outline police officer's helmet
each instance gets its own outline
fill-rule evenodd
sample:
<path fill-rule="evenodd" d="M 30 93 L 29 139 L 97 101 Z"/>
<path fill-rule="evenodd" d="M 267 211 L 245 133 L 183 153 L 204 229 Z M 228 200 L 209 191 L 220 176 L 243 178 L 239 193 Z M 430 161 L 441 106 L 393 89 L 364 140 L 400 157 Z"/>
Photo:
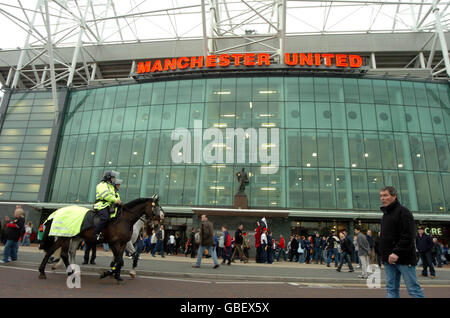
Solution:
<path fill-rule="evenodd" d="M 108 170 L 104 172 L 103 177 L 103 181 L 111 181 L 112 178 L 115 177 L 113 178 L 117 179 L 119 175 L 119 172 L 112 170 Z"/>
<path fill-rule="evenodd" d="M 152 199 L 155 201 L 153 202 L 158 202 L 159 200 L 159 196 L 157 194 L 153 194 Z"/>
<path fill-rule="evenodd" d="M 123 181 L 122 179 L 115 178 L 114 182 L 113 180 L 113 185 L 116 186 L 116 185 L 120 185 L 124 182 Z"/>

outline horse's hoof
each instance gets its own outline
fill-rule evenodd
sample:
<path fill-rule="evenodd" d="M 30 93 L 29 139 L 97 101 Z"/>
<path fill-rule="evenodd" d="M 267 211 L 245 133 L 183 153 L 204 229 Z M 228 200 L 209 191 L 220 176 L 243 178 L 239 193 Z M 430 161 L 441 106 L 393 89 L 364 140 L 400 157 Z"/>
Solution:
<path fill-rule="evenodd" d="M 51 268 L 52 270 L 56 270 L 56 265 L 53 265 Z"/>
<path fill-rule="evenodd" d="M 39 279 L 46 279 L 46 275 L 41 273 L 39 276 Z"/>
<path fill-rule="evenodd" d="M 134 279 L 136 276 L 136 272 L 133 270 L 131 270 L 129 274 L 130 274 L 130 277 Z"/>

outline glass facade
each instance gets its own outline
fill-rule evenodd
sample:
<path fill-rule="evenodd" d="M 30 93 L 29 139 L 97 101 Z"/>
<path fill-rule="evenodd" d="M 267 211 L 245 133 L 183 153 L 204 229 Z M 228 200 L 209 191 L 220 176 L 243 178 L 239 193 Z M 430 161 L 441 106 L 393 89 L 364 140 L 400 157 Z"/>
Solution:
<path fill-rule="evenodd" d="M 5 118 L 0 134 L 0 201 L 37 201 L 46 157 L 55 117 L 54 105 L 51 92 L 34 92 L 30 93 L 13 93 L 10 99 Z"/>
<path fill-rule="evenodd" d="M 244 166 L 251 177 L 246 191 L 251 208 L 298 208 L 340 210 L 379 210 L 379 189 L 387 184 L 398 187 L 401 201 L 414 211 L 450 211 L 450 115 L 449 86 L 444 84 L 404 81 L 327 77 L 287 77 L 254 77 L 214 78 L 146 83 L 71 91 L 49 197 L 51 202 L 94 202 L 96 185 L 105 169 L 118 170 L 124 182 L 120 190 L 124 201 L 158 193 L 166 205 L 224 206 L 231 207 L 238 187 L 236 173 Z M 269 154 L 279 150 L 279 169 L 273 174 L 264 174 L 260 148 L 271 148 L 278 140 L 271 140 L 250 150 L 249 128 L 254 128 L 262 139 L 260 128 L 279 128 L 279 141 L 275 149 L 264 149 Z M 172 149 L 180 140 L 171 138 L 173 131 L 184 127 L 189 133 L 191 149 L 209 149 L 218 161 L 205 160 L 203 156 L 195 160 L 195 151 L 187 162 L 175 163 Z M 245 132 L 245 150 L 228 147 L 227 128 L 242 128 Z M 214 128 L 225 137 L 213 144 L 208 138 L 196 139 L 196 130 L 206 135 Z M 232 164 L 226 159 L 230 151 L 235 160 Z M 245 162 L 237 161 L 238 156 L 245 157 Z M 252 161 L 252 155 L 258 155 L 258 160 Z M 201 128 L 194 126 L 201 121 Z"/>

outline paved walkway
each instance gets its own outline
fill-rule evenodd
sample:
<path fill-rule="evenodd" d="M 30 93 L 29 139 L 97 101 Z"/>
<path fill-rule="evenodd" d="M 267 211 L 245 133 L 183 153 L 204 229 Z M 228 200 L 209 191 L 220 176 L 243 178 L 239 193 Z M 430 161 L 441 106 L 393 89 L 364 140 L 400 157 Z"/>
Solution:
<path fill-rule="evenodd" d="M 366 280 L 357 277 L 362 271 L 355 268 L 355 272 L 349 273 L 346 264 L 340 273 L 335 270 L 333 264 L 329 267 L 313 264 L 301 264 L 293 262 L 276 262 L 272 264 L 258 264 L 252 261 L 246 264 L 238 262 L 227 265 L 222 265 L 217 269 L 212 269 L 213 263 L 212 259 L 202 259 L 201 268 L 191 268 L 196 260 L 189 257 L 181 256 L 152 257 L 151 254 L 142 254 L 138 267 L 137 274 L 143 276 L 185 278 L 202 280 L 241 281 L 309 283 L 329 285 L 361 286 L 367 284 Z M 23 247 L 19 247 L 18 261 L 5 264 L 2 266 L 10 266 L 23 267 L 37 270 L 44 254 L 35 246 Z M 450 266 L 445 266 L 441 268 L 436 268 L 436 279 L 425 277 L 420 277 L 421 267 L 416 267 L 420 285 L 450 287 Z M 100 272 L 108 269 L 112 258 L 112 252 L 105 252 L 100 247 L 97 251 L 96 265 L 81 265 L 81 271 L 92 272 Z M 129 258 L 125 256 L 125 263 L 123 275 L 128 275 L 132 263 Z M 84 251 L 77 250 L 76 264 L 82 264 Z M 384 270 L 381 270 L 381 284 L 384 285 Z M 47 271 L 51 272 L 51 265 L 47 265 Z M 3 246 L 0 246 L 0 253 L 3 253 Z M 63 267 L 57 271 L 63 271 Z"/>

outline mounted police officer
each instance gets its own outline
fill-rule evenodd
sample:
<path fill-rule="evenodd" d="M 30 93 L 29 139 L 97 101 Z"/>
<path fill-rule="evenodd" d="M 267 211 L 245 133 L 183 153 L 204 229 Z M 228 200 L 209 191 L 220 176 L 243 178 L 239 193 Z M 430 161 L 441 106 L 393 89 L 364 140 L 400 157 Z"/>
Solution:
<path fill-rule="evenodd" d="M 97 242 L 103 241 L 102 232 L 106 226 L 111 214 L 113 213 L 115 214 L 113 205 L 117 204 L 121 205 L 120 198 L 116 197 L 116 193 L 114 185 L 119 174 L 117 171 L 109 170 L 104 172 L 103 178 L 101 182 L 97 185 L 96 190 L 96 201 L 94 205 L 94 210 L 100 218 L 99 223 L 96 225 L 94 234 L 96 235 Z"/>
<path fill-rule="evenodd" d="M 121 183 L 122 185 L 123 180 L 118 178 L 113 181 L 114 191 L 115 189 L 115 195 L 118 201 L 120 201 L 120 197 L 119 190 Z M 115 217 L 117 215 L 118 207 L 119 206 L 115 205 L 114 212 L 114 213 L 110 215 L 111 218 Z"/>

